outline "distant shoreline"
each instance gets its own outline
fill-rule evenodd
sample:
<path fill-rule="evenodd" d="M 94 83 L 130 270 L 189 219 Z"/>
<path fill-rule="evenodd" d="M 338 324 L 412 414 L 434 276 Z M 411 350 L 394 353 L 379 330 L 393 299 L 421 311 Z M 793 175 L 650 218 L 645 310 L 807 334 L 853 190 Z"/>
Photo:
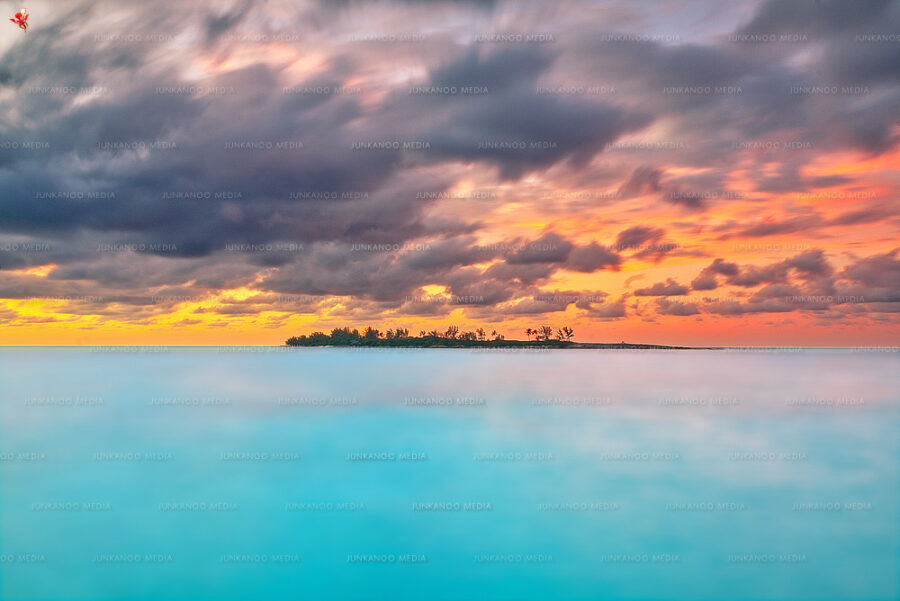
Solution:
<path fill-rule="evenodd" d="M 302 346 L 285 344 L 280 346 L 291 348 L 352 348 L 356 349 L 371 348 L 388 349 L 392 348 L 405 349 L 507 349 L 572 350 L 576 349 L 597 350 L 635 349 L 642 350 L 725 350 L 730 347 L 698 347 L 632 343 L 584 343 L 572 342 L 561 344 L 550 344 L 530 343 L 526 341 L 505 341 L 511 343 L 502 345 L 490 344 L 439 344 L 421 345 L 399 344 L 395 345 L 365 344 L 334 344 Z"/>
<path fill-rule="evenodd" d="M 697 347 L 619 342 L 615 343 L 583 343 L 573 341 L 574 330 L 566 326 L 555 331 L 549 326 L 525 329 L 530 340 L 507 339 L 495 330 L 489 333 L 482 327 L 470 332 L 462 331 L 457 326 L 451 326 L 443 331 L 433 330 L 429 332 L 421 331 L 419 335 L 411 335 L 408 329 L 400 328 L 383 331 L 368 326 L 362 331 L 350 327 L 334 328 L 329 335 L 320 331 L 308 335 L 292 336 L 285 341 L 286 347 L 378 348 L 439 348 L 532 349 L 610 349 L 675 350 L 718 350 L 723 347 Z"/>
<path fill-rule="evenodd" d="M 629 343 L 622 342 L 618 343 L 572 343 L 572 348 L 589 349 L 648 349 L 671 350 L 722 350 L 726 347 L 701 347 L 679 346 L 651 344 Z"/>

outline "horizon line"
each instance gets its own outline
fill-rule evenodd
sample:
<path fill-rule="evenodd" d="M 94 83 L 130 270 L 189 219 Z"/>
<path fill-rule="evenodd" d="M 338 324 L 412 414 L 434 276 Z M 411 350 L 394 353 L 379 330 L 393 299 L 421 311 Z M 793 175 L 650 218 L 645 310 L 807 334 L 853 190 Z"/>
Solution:
<path fill-rule="evenodd" d="M 456 349 L 469 350 L 476 348 L 483 348 L 490 350 L 495 347 L 429 347 L 407 346 L 386 347 L 373 346 L 327 345 L 303 347 L 295 347 L 284 344 L 212 344 L 208 345 L 196 344 L 76 344 L 62 345 L 40 344 L 0 344 L 0 348 L 143 348 L 151 347 L 156 348 L 276 348 L 299 349 L 335 348 L 382 349 L 411 348 L 426 350 L 435 349 L 458 350 Z M 789 349 L 820 350 L 890 349 L 900 351 L 900 346 L 878 345 L 844 346 L 762 345 L 758 346 L 744 345 L 693 346 L 670 344 L 644 343 L 633 343 L 625 342 L 624 344 L 671 347 L 671 349 L 645 349 L 649 350 L 712 350 L 761 349 L 785 350 Z M 581 349 L 577 348 L 533 347 L 545 350 L 642 350 L 640 349 Z M 575 344 L 622 344 L 622 342 L 575 342 Z"/>

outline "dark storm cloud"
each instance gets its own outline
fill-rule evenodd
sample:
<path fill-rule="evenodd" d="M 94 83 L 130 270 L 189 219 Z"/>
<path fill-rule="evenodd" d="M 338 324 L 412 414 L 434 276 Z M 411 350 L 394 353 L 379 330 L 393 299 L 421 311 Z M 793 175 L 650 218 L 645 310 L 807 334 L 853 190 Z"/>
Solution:
<path fill-rule="evenodd" d="M 856 315 L 874 313 L 892 313 L 896 311 L 895 303 L 900 303 L 900 262 L 897 258 L 898 250 L 857 260 L 837 273 L 822 250 L 814 249 L 794 256 L 783 261 L 760 266 L 748 265 L 741 266 L 718 259 L 703 270 L 693 282 L 693 290 L 709 290 L 721 285 L 716 280 L 716 275 L 724 275 L 727 285 L 754 289 L 751 294 L 731 299 L 705 298 L 703 303 L 692 303 L 698 311 L 728 316 L 736 316 L 757 313 L 783 313 L 797 311 L 809 311 L 828 319 L 844 319 Z M 657 312 L 661 314 L 680 315 L 684 308 L 658 301 Z"/>
<path fill-rule="evenodd" d="M 626 197 L 630 197 L 659 192 L 662 190 L 661 180 L 662 176 L 662 171 L 657 168 L 643 166 L 635 169 L 628 180 L 619 189 L 619 194 Z"/>
<path fill-rule="evenodd" d="M 661 239 L 665 234 L 665 229 L 647 226 L 634 226 L 620 232 L 617 237 L 616 244 L 617 248 L 624 249 L 632 249 L 642 247 L 649 242 L 655 242 Z"/>
<path fill-rule="evenodd" d="M 21 155 L 18 176 L 5 183 L 10 193 L 0 200 L 0 222 L 7 231 L 25 232 L 58 231 L 75 228 L 122 232 L 119 240 L 176 249 L 169 256 L 200 257 L 222 249 L 226 243 L 252 244 L 347 237 L 362 240 L 380 237 L 385 230 L 400 239 L 421 234 L 426 228 L 416 220 L 425 203 L 414 201 L 412 191 L 388 199 L 375 193 L 395 173 L 403 157 L 398 152 L 370 153 L 350 151 L 350 138 L 339 133 L 342 124 L 359 116 L 354 99 L 343 98 L 298 112 L 290 97 L 277 93 L 281 86 L 274 72 L 261 64 L 213 78 L 203 84 L 235 92 L 218 97 L 158 91 L 186 89 L 188 84 L 168 74 L 156 74 L 124 90 L 110 90 L 102 101 L 63 111 L 40 127 L 29 127 L 28 135 L 49 145 L 51 157 L 64 161 L 65 153 L 78 152 L 82 165 L 76 173 L 45 170 L 46 157 Z M 295 202 L 289 199 L 292 193 L 325 191 L 340 194 L 350 191 L 371 191 L 375 198 L 360 211 L 362 203 Z M 66 54 L 82 58 L 82 62 L 111 62 L 107 55 L 141 55 L 142 45 L 81 50 L 92 45 L 80 45 Z M 240 201 L 168 201 L 162 197 L 166 192 L 239 195 Z M 266 149 L 228 151 L 227 144 L 261 140 Z M 271 146 L 300 140 L 307 150 L 283 151 Z M 101 198 L 75 203 L 68 197 L 89 194 Z M 3 133 L 17 139 L 24 130 L 8 129 Z M 41 84 L 25 78 L 20 87 Z M 138 160 L 135 151 L 150 155 Z"/>
<path fill-rule="evenodd" d="M 728 300 L 709 303 L 704 304 L 704 311 L 713 314 L 728 316 L 737 316 L 756 313 L 782 313 L 794 311 L 797 307 L 774 301 L 765 301 L 754 303 L 744 303 L 737 301 Z"/>
<path fill-rule="evenodd" d="M 603 303 L 591 304 L 587 311 L 587 315 L 593 318 L 604 320 L 612 320 L 622 318 L 627 316 L 627 311 L 624 299 L 620 299 L 610 303 Z"/>
<path fill-rule="evenodd" d="M 686 295 L 689 291 L 688 287 L 680 284 L 675 280 L 670 278 L 663 282 L 658 282 L 649 287 L 635 290 L 634 293 L 637 296 L 679 296 Z"/>
<path fill-rule="evenodd" d="M 559 269 L 590 271 L 618 266 L 618 256 L 594 244 L 577 246 L 552 231 L 532 241 L 512 241 L 494 246 L 477 245 L 472 238 L 457 238 L 417 245 L 383 247 L 378 244 L 341 245 L 332 243 L 312 245 L 307 252 L 299 254 L 292 263 L 267 276 L 257 285 L 263 289 L 285 294 L 351 296 L 395 304 L 404 314 L 436 314 L 453 305 L 471 307 L 496 305 L 536 291 L 535 286 L 544 282 Z M 435 298 L 408 301 L 423 296 L 419 289 L 423 282 L 438 282 L 448 287 L 451 298 L 446 301 Z M 492 265 L 483 270 L 473 265 L 492 261 Z M 516 249 L 504 256 L 504 248 Z"/>
<path fill-rule="evenodd" d="M 465 162 L 484 162 L 495 165 L 504 179 L 517 179 L 529 171 L 545 169 L 561 161 L 569 161 L 576 166 L 584 166 L 607 145 L 625 133 L 643 128 L 653 120 L 647 113 L 598 101 L 588 101 L 578 98 L 535 94 L 536 79 L 553 65 L 555 57 L 550 50 L 537 46 L 524 45 L 491 50 L 479 47 L 469 50 L 461 57 L 433 71 L 427 86 L 437 88 L 474 86 L 487 88 L 487 93 L 477 97 L 460 97 L 442 102 L 455 102 L 449 114 L 438 122 L 424 137 L 432 142 L 434 155 L 443 160 L 453 159 Z"/>
<path fill-rule="evenodd" d="M 784 220 L 768 219 L 739 231 L 737 235 L 745 237 L 761 237 L 799 232 L 820 226 L 823 222 L 821 218 L 815 215 L 808 215 L 789 218 Z M 728 239 L 730 235 L 720 237 L 720 239 Z"/>
<path fill-rule="evenodd" d="M 492 52 L 476 47 L 469 50 L 461 57 L 432 71 L 429 85 L 437 87 L 455 86 L 460 87 L 488 87 L 488 93 L 512 89 L 523 83 L 532 83 L 554 63 L 555 55 L 549 50 L 536 45 L 523 47 L 504 47 Z"/>
<path fill-rule="evenodd" d="M 892 0 L 855 0 L 851 2 L 840 0 L 797 1 L 791 0 L 769 0 L 761 4 L 752 20 L 740 29 L 740 33 L 753 34 L 788 33 L 832 34 L 844 31 L 854 31 L 863 26 L 880 23 L 888 13 L 893 3 Z"/>
<path fill-rule="evenodd" d="M 603 26 L 570 16 L 584 7 L 566 2 L 535 11 L 532 3 L 439 0 L 331 3 L 56 3 L 55 14 L 0 50 L 0 139 L 43 143 L 39 149 L 0 147 L 0 241 L 50 245 L 39 253 L 0 248 L 0 288 L 10 299 L 39 294 L 84 296 L 75 310 L 144 320 L 187 299 L 244 286 L 260 290 L 254 300 L 226 305 L 217 313 L 249 314 L 262 309 L 311 310 L 329 295 L 341 295 L 346 316 L 375 316 L 389 308 L 408 314 L 443 314 L 459 306 L 501 320 L 498 305 L 525 298 L 512 312 L 559 310 L 560 302 L 534 299 L 557 272 L 618 271 L 627 259 L 661 260 L 678 252 L 662 228 L 640 225 L 619 232 L 617 248 L 574 242 L 552 231 L 532 240 L 517 232 L 503 236 L 503 250 L 478 243 L 486 226 L 478 209 L 438 212 L 442 201 L 422 198 L 422 190 L 449 191 L 461 171 L 511 185 L 533 174 L 561 184 L 601 181 L 621 193 L 612 203 L 648 194 L 693 216 L 724 201 L 708 192 L 720 192 L 741 155 L 732 144 L 786 131 L 812 144 L 817 152 L 793 155 L 771 174 L 751 169 L 748 177 L 763 193 L 851 183 L 847 175 L 802 176 L 815 153 L 862 149 L 875 155 L 897 146 L 897 44 L 859 42 L 857 34 L 897 33 L 898 3 L 763 2 L 735 34 L 808 33 L 812 45 L 749 46 L 721 40 L 716 26 L 702 41 L 611 43 L 600 39 L 609 28 L 665 18 L 635 5 L 611 6 Z M 752 308 L 773 308 L 781 293 L 831 290 L 892 303 L 895 254 L 862 259 L 836 274 L 823 254 L 808 253 L 768 266 L 740 266 L 718 258 L 691 282 L 694 290 L 711 290 L 723 284 L 745 288 Z M 724 236 L 760 237 L 897 219 L 896 207 L 886 201 L 847 209 L 834 217 L 793 213 L 733 225 Z M 482 44 L 469 41 L 472 31 L 502 31 L 505 27 L 559 32 L 551 44 Z M 429 32 L 427 44 L 360 44 L 347 39 L 380 28 L 387 34 L 407 28 Z M 615 83 L 616 94 L 537 94 L 535 88 L 556 83 Z M 620 137 L 659 135 L 656 126 L 676 144 L 656 151 L 613 151 Z M 788 93 L 791 85 L 871 85 L 870 93 L 828 96 Z M 624 300 L 576 302 L 591 318 L 625 317 Z M 484 94 L 410 95 L 412 86 L 487 88 Z M 426 150 L 354 148 L 355 142 L 426 141 Z M 740 86 L 740 94 L 666 92 L 681 86 Z M 411 301 L 430 283 L 447 287 L 448 301 Z M 9 274 L 9 270 L 53 263 L 59 266 L 45 278 Z M 657 300 L 657 311 L 691 316 L 692 305 Z M 293 36 L 258 53 L 263 40 L 287 33 Z M 356 95 L 334 92 L 356 81 L 363 91 Z M 717 305 L 719 312 L 745 312 L 741 304 Z M 285 93 L 303 87 L 330 89 L 327 93 Z M 136 33 L 152 38 L 136 42 L 116 37 Z M 87 93 L 40 92 L 68 86 Z M 264 145 L 249 151 L 228 147 L 244 143 Z M 68 25 L 89 19 L 91 29 Z M 183 92 L 194 85 L 208 92 Z"/>
<path fill-rule="evenodd" d="M 482 272 L 475 270 L 469 270 L 465 276 L 478 279 L 479 274 L 509 286 L 514 284 L 520 287 L 527 287 L 543 282 L 559 269 L 559 264 L 538 263 L 528 264 L 511 264 L 507 262 L 501 262 L 493 265 Z"/>
<path fill-rule="evenodd" d="M 483 162 L 495 165 L 504 179 L 517 179 L 531 171 L 544 169 L 563 161 L 569 161 L 574 166 L 584 166 L 609 143 L 625 133 L 639 129 L 649 124 L 650 120 L 646 115 L 609 105 L 527 93 L 505 98 L 493 96 L 488 100 L 472 101 L 425 136 L 431 141 L 435 156 L 445 159 L 455 159 L 466 163 Z"/>
<path fill-rule="evenodd" d="M 531 297 L 520 300 L 507 309 L 506 313 L 514 315 L 550 313 L 564 311 L 573 304 L 582 309 L 590 309 L 594 303 L 603 303 L 608 294 L 602 291 L 591 291 L 557 290 L 542 292 Z"/>
<path fill-rule="evenodd" d="M 725 240 L 736 237 L 756 238 L 803 232 L 812 232 L 825 228 L 837 226 L 841 227 L 870 224 L 888 220 L 896 219 L 900 212 L 895 201 L 886 200 L 873 203 L 868 203 L 859 208 L 845 211 L 831 218 L 825 216 L 815 211 L 808 211 L 804 214 L 785 218 L 767 217 L 751 225 L 737 228 L 723 228 L 733 230 L 719 236 L 718 240 Z"/>
<path fill-rule="evenodd" d="M 461 236 L 459 237 L 430 243 L 423 251 L 410 254 L 405 263 L 408 268 L 427 270 L 444 269 L 459 266 L 466 266 L 489 261 L 497 256 L 497 251 L 491 248 L 477 245 L 475 239 L 470 236 Z"/>
<path fill-rule="evenodd" d="M 662 163 L 680 162 L 707 167 L 737 153 L 735 145 L 779 132 L 792 131 L 818 150 L 854 148 L 879 153 L 895 147 L 898 141 L 895 127 L 900 91 L 896 85 L 898 43 L 866 43 L 868 34 L 895 35 L 900 21 L 900 9 L 897 2 L 841 3 L 817 6 L 813 2 L 765 2 L 748 22 L 711 44 L 666 44 L 655 42 L 613 43 L 584 34 L 572 54 L 564 57 L 603 78 L 612 77 L 623 90 L 640 97 L 642 106 L 661 118 L 671 117 L 670 139 L 686 146 L 659 155 Z M 663 198 L 680 203 L 685 208 L 698 211 L 707 207 L 696 196 L 663 194 Z M 802 43 L 744 43 L 749 36 L 801 36 Z M 802 184 L 798 177 L 795 183 L 764 181 L 762 189 Z M 836 94 L 805 93 L 816 86 L 839 90 Z M 698 131 L 704 132 L 704 144 L 692 144 Z M 859 86 L 859 90 L 842 91 L 842 86 Z M 682 192 L 704 192 L 683 186 Z M 816 50 L 815 58 L 810 60 L 808 50 Z M 645 163 L 644 168 L 653 169 L 656 165 Z"/>
<path fill-rule="evenodd" d="M 678 301 L 674 301 L 664 298 L 658 298 L 656 301 L 656 312 L 663 315 L 684 316 L 692 316 L 700 313 L 700 311 L 695 303 L 687 303 Z"/>
<path fill-rule="evenodd" d="M 617 236 L 615 248 L 621 252 L 631 252 L 632 258 L 651 260 L 658 263 L 677 249 L 677 245 L 663 240 L 666 234 L 665 229 L 647 226 L 634 226 L 620 232 Z"/>
<path fill-rule="evenodd" d="M 800 254 L 786 260 L 786 265 L 794 269 L 805 277 L 821 277 L 831 275 L 833 269 L 827 260 L 823 251 L 818 249 L 814 249 Z"/>
<path fill-rule="evenodd" d="M 590 273 L 601 269 L 608 268 L 614 271 L 618 271 L 622 262 L 622 257 L 618 254 L 593 242 L 587 245 L 574 248 L 567 259 L 566 267 L 574 271 L 585 273 Z"/>
<path fill-rule="evenodd" d="M 204 26 L 207 43 L 215 42 L 222 34 L 230 30 L 243 20 L 247 15 L 253 4 L 252 0 L 245 0 L 236 5 L 219 14 L 213 14 L 207 15 L 204 21 Z"/>
<path fill-rule="evenodd" d="M 512 265 L 521 264 L 544 263 L 562 263 L 567 259 L 574 246 L 558 234 L 551 232 L 535 240 L 527 243 L 505 260 Z"/>
<path fill-rule="evenodd" d="M 618 270 L 622 262 L 622 257 L 610 249 L 593 242 L 580 246 L 576 245 L 554 232 L 550 232 L 535 240 L 522 243 L 506 260 L 507 265 L 556 264 L 569 270 L 585 273 L 589 273 L 603 269 Z"/>
<path fill-rule="evenodd" d="M 692 281 L 691 286 L 693 290 L 701 291 L 717 289 L 718 285 L 717 275 L 723 275 L 733 277 L 737 275 L 740 269 L 737 264 L 728 262 L 721 258 L 716 258 L 710 265 L 703 269 L 697 277 Z"/>
<path fill-rule="evenodd" d="M 769 299 L 781 299 L 789 296 L 794 297 L 801 295 L 802 293 L 800 289 L 792 285 L 786 284 L 768 284 L 757 290 L 750 298 L 751 301 L 756 302 L 763 301 Z"/>
<path fill-rule="evenodd" d="M 731 285 L 750 288 L 758 286 L 765 283 L 777 283 L 786 282 L 788 275 L 788 266 L 786 262 L 780 262 L 763 266 L 748 265 L 742 266 L 738 273 L 726 279 L 727 283 Z"/>
<path fill-rule="evenodd" d="M 838 175 L 833 175 L 814 177 L 805 177 L 799 173 L 804 164 L 795 160 L 782 162 L 777 173 L 771 175 L 759 174 L 756 190 L 763 192 L 781 193 L 806 190 L 810 188 L 823 187 L 831 187 L 853 182 L 852 178 Z"/>
<path fill-rule="evenodd" d="M 467 305 L 484 305 L 488 306 L 509 301 L 517 296 L 519 290 L 530 289 L 530 284 L 545 279 L 550 272 L 535 271 L 543 266 L 525 266 L 518 271 L 490 269 L 484 274 L 475 269 L 468 269 L 455 272 L 448 277 L 447 281 L 451 295 L 458 298 L 467 299 Z"/>
<path fill-rule="evenodd" d="M 871 206 L 845 212 L 832 219 L 829 223 L 831 225 L 844 226 L 879 222 L 886 219 L 895 218 L 900 211 L 894 206 L 879 203 Z"/>
<path fill-rule="evenodd" d="M 873 287 L 889 287 L 900 290 L 900 260 L 898 256 L 899 250 L 894 248 L 891 252 L 862 259 L 843 270 L 842 277 Z"/>

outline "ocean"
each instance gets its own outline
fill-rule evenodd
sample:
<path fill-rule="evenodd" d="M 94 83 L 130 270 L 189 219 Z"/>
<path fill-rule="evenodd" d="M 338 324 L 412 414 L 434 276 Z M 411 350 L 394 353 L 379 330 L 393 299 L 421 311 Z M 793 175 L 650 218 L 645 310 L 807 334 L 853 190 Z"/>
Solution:
<path fill-rule="evenodd" d="M 0 597 L 4 600 L 292 600 L 311 599 L 409 601 L 614 600 L 896 600 L 900 547 L 900 354 L 894 349 L 851 350 L 687 351 L 128 347 L 54 348 L 0 348 Z"/>

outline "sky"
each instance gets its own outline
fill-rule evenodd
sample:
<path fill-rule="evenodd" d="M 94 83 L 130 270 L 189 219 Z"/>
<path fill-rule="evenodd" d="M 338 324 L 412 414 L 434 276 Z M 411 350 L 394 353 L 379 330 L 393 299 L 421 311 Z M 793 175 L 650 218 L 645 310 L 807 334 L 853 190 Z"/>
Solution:
<path fill-rule="evenodd" d="M 900 339 L 900 2 L 883 0 L 643 1 L 422 0 L 98 1 L 30 1 L 27 33 L 7 22 L 0 35 L 0 345 L 160 345 L 279 344 L 289 336 L 350 326 L 428 330 L 454 325 L 522 338 L 528 326 L 573 327 L 576 340 L 705 345 L 794 346 L 891 346 Z M 21 7 L 2 1 L 10 17 Z"/>

